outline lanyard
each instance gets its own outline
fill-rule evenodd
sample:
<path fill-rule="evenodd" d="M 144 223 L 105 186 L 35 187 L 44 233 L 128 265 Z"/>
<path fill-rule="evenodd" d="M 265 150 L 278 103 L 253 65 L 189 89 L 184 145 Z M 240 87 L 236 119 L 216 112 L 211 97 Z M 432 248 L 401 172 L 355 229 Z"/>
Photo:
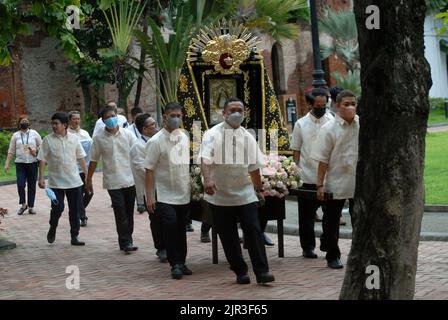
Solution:
<path fill-rule="evenodd" d="M 22 132 L 21 133 L 21 137 L 22 145 L 25 145 Z M 29 141 L 29 130 L 27 133 L 27 137 L 26 144 L 27 145 Z"/>

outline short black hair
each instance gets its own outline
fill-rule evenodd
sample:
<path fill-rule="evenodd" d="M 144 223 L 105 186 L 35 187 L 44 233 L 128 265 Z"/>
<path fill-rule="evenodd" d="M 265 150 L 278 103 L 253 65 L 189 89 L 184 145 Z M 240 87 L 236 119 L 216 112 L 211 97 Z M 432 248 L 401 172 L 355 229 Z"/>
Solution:
<path fill-rule="evenodd" d="M 133 107 L 131 110 L 131 115 L 134 116 L 135 116 L 140 113 L 143 113 L 143 110 L 139 107 Z"/>
<path fill-rule="evenodd" d="M 241 101 L 242 100 L 236 97 L 232 97 L 227 100 L 226 100 L 223 108 L 226 109 L 227 106 L 231 103 L 236 102 L 240 102 L 242 105 L 244 109 L 244 103 Z"/>
<path fill-rule="evenodd" d="M 315 97 L 320 97 L 318 96 L 325 97 L 327 102 L 329 101 L 328 93 L 330 92 L 324 88 L 320 87 L 318 88 L 314 88 L 311 92 L 304 96 L 306 97 L 308 103 L 312 106 L 314 103 Z"/>
<path fill-rule="evenodd" d="M 66 113 L 62 112 L 57 112 L 53 114 L 51 118 L 52 122 L 54 120 L 59 120 L 61 123 L 66 125 L 67 128 L 69 121 L 68 115 Z"/>
<path fill-rule="evenodd" d="M 179 104 L 175 102 L 170 102 L 166 104 L 163 111 L 165 114 L 168 111 L 178 110 L 182 110 L 182 106 Z"/>
<path fill-rule="evenodd" d="M 116 108 L 106 105 L 107 106 L 105 106 L 100 110 L 99 115 L 100 118 L 103 118 L 106 113 L 110 112 L 114 112 L 116 115 Z"/>
<path fill-rule="evenodd" d="M 348 90 L 342 90 L 337 96 L 336 101 L 337 103 L 341 103 L 343 98 L 350 97 L 354 97 L 356 100 L 356 96 L 352 91 Z"/>
<path fill-rule="evenodd" d="M 340 92 L 344 91 L 344 89 L 340 87 L 334 86 L 336 87 L 332 87 L 330 90 L 331 97 L 332 101 L 336 102 L 337 98 L 337 96 Z"/>
<path fill-rule="evenodd" d="M 148 113 L 144 113 L 139 115 L 135 118 L 135 125 L 137 129 L 141 134 L 143 129 L 143 128 L 147 119 L 151 117 L 152 116 Z"/>

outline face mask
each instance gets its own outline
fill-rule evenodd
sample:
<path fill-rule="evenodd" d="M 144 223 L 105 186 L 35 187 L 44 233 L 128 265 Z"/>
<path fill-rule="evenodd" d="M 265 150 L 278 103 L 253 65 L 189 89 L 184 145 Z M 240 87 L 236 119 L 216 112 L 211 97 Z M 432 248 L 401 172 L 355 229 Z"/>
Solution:
<path fill-rule="evenodd" d="M 118 124 L 118 118 L 116 117 L 113 117 L 109 118 L 105 120 L 102 121 L 105 123 L 105 124 L 107 128 L 111 129 L 115 128 Z"/>
<path fill-rule="evenodd" d="M 168 127 L 173 130 L 178 129 L 180 126 L 181 119 L 177 117 L 168 117 L 167 124 Z"/>
<path fill-rule="evenodd" d="M 28 123 L 20 123 L 20 129 L 28 129 L 29 125 Z"/>
<path fill-rule="evenodd" d="M 345 117 L 349 118 L 350 119 L 354 118 L 356 114 L 356 108 L 354 107 L 346 107 L 343 112 L 344 112 Z"/>
<path fill-rule="evenodd" d="M 326 108 L 313 108 L 313 115 L 317 118 L 321 118 L 326 112 Z"/>
<path fill-rule="evenodd" d="M 235 112 L 231 114 L 227 117 L 227 123 L 233 127 L 239 127 L 243 121 L 244 118 L 242 114 L 238 112 Z"/>

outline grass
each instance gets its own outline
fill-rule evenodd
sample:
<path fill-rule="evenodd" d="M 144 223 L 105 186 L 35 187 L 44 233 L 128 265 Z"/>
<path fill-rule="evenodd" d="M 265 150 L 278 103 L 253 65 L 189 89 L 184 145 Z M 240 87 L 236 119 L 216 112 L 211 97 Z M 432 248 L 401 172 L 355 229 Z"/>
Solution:
<path fill-rule="evenodd" d="M 443 204 L 448 205 L 448 132 L 438 132 L 436 133 L 428 133 L 426 137 L 426 144 L 425 167 L 424 177 L 425 185 L 425 204 Z"/>
<path fill-rule="evenodd" d="M 448 124 L 448 118 L 445 118 L 445 111 L 440 109 L 436 109 L 438 110 L 431 110 L 428 119 L 428 125 L 441 124 Z"/>

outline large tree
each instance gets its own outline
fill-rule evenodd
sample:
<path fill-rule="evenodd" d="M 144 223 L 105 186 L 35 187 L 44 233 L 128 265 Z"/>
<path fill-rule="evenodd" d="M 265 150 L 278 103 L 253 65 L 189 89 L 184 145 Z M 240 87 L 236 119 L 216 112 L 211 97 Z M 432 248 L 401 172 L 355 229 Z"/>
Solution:
<path fill-rule="evenodd" d="M 429 66 L 424 56 L 424 46 L 423 29 L 426 10 L 425 0 L 392 0 L 386 1 L 356 0 L 354 6 L 358 29 L 361 66 L 362 96 L 360 103 L 361 117 L 361 126 L 359 140 L 359 160 L 357 170 L 357 181 L 355 195 L 355 223 L 352 244 L 340 298 L 345 299 L 412 299 L 414 295 L 420 227 L 424 208 L 424 193 L 423 180 L 425 145 L 425 138 L 429 110 L 428 93 L 432 83 Z M 373 4 L 379 7 L 380 19 L 380 30 L 366 28 L 366 8 Z M 370 282 L 366 270 L 371 264 L 378 267 L 380 276 L 379 289 L 369 289 L 365 281 Z"/>

